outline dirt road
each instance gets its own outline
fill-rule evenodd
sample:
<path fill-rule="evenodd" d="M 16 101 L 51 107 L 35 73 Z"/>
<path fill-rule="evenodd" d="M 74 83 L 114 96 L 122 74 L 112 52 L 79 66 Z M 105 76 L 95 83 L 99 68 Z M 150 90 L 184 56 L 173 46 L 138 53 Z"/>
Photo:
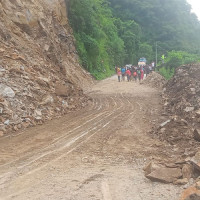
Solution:
<path fill-rule="evenodd" d="M 159 200 L 176 200 L 180 193 L 180 188 L 175 186 L 157 183 L 153 183 L 144 177 L 142 169 L 145 164 L 152 159 L 163 159 L 168 156 L 161 146 L 167 145 L 153 139 L 146 133 L 151 129 L 152 125 L 161 121 L 160 115 L 161 111 L 161 98 L 159 92 L 146 86 L 131 82 L 132 83 L 124 82 L 118 83 L 116 76 L 97 83 L 90 91 L 87 91 L 88 95 L 92 97 L 89 106 L 80 111 L 69 113 L 66 117 L 51 121 L 41 126 L 32 128 L 14 135 L 5 137 L 0 139 L 0 199 L 35 200 L 43 199 L 54 200 L 60 199 L 69 200 Z"/>

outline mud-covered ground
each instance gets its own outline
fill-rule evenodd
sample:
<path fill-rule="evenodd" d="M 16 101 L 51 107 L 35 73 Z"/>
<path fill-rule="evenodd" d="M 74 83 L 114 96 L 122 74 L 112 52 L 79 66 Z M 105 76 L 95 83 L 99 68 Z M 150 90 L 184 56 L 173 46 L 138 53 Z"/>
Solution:
<path fill-rule="evenodd" d="M 34 127 L 22 132 L 0 138 L 0 199 L 10 199 L 23 200 L 32 199 L 37 200 L 42 199 L 55 200 L 59 199 L 68 200 L 159 200 L 177 200 L 181 192 L 182 188 L 169 184 L 164 184 L 152 182 L 144 177 L 143 170 L 144 165 L 150 160 L 160 161 L 173 159 L 173 155 L 170 151 L 167 144 L 156 139 L 151 138 L 148 133 L 154 125 L 164 121 L 161 115 L 162 111 L 160 91 L 151 88 L 147 86 L 132 82 L 117 82 L 117 77 L 113 77 L 100 82 L 86 92 L 91 98 L 89 105 L 81 111 L 73 112 L 59 119 L 53 120 L 41 126 Z"/>

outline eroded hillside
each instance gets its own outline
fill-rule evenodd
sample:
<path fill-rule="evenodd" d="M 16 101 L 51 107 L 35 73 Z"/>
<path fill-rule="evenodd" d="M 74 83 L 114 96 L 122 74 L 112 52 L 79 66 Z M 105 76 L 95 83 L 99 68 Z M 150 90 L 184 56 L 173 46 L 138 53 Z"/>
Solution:
<path fill-rule="evenodd" d="M 88 86 L 92 82 L 91 78 L 79 65 L 71 29 L 68 23 L 65 0 L 8 0 L 4 1 L 0 0 L 0 40 L 1 44 L 0 49 L 0 135 L 4 134 L 8 132 L 37 124 L 63 114 L 70 110 L 82 107 L 86 104 L 87 98 L 83 93 L 82 88 Z"/>

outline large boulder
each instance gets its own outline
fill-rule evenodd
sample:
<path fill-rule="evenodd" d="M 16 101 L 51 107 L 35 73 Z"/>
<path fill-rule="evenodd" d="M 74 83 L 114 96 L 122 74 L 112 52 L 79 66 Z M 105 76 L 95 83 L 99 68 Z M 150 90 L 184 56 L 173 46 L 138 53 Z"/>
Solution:
<path fill-rule="evenodd" d="M 161 167 L 157 169 L 156 169 L 152 172 L 146 176 L 148 178 L 153 181 L 156 181 L 166 183 L 171 183 L 175 181 L 182 176 L 182 173 L 180 168 L 171 168 Z"/>

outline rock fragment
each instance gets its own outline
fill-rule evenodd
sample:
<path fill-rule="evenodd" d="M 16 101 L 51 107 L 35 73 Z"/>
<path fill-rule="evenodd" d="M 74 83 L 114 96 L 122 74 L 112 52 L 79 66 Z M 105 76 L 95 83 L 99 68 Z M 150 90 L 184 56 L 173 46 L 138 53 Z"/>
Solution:
<path fill-rule="evenodd" d="M 182 171 L 183 177 L 183 178 L 187 178 L 188 180 L 192 177 L 193 169 L 192 165 L 188 164 L 187 164 L 183 165 Z"/>
<path fill-rule="evenodd" d="M 145 176 L 149 175 L 149 174 L 157 169 L 159 169 L 159 168 L 163 166 L 159 164 L 157 164 L 155 163 L 151 161 L 152 162 L 150 162 L 145 166 L 143 170 L 144 170 L 145 174 Z"/>
<path fill-rule="evenodd" d="M 186 178 L 182 178 L 184 179 L 179 179 L 175 181 L 174 182 L 175 185 L 184 185 L 188 183 L 188 179 Z"/>
<path fill-rule="evenodd" d="M 191 162 L 195 169 L 199 170 L 200 172 L 200 152 L 199 150 L 191 160 L 190 162 Z"/>
<path fill-rule="evenodd" d="M 0 95 L 4 97 L 8 97 L 11 98 L 15 97 L 15 92 L 12 90 L 13 89 L 3 84 L 0 84 Z"/>
<path fill-rule="evenodd" d="M 155 170 L 146 176 L 148 178 L 153 181 L 156 181 L 166 183 L 171 183 L 175 181 L 182 176 L 182 173 L 180 168 L 170 168 L 163 167 L 159 168 Z"/>
<path fill-rule="evenodd" d="M 161 124 L 160 125 L 161 128 L 168 124 L 171 120 L 168 120 L 166 121 Z"/>
<path fill-rule="evenodd" d="M 194 107 L 187 107 L 183 110 L 186 112 L 189 112 L 194 111 Z"/>

